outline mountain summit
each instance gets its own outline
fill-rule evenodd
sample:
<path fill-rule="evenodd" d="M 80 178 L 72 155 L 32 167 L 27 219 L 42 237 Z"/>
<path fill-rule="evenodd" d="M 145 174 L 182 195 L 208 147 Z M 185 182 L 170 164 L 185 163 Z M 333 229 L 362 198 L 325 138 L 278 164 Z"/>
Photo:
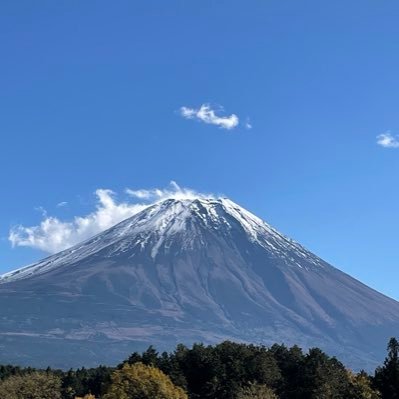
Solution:
<path fill-rule="evenodd" d="M 65 367 L 119 362 L 130 352 L 153 344 L 160 349 L 170 349 L 178 342 L 191 343 L 197 341 L 212 343 L 227 339 L 266 344 L 281 342 L 309 347 L 318 346 L 338 356 L 354 367 L 372 367 L 382 358 L 385 342 L 399 330 L 399 303 L 377 292 L 328 264 L 251 213 L 228 199 L 197 199 L 168 199 L 150 206 L 132 217 L 82 243 L 27 267 L 3 275 L 0 279 L 0 344 L 2 348 L 0 361 L 34 365 Z"/>

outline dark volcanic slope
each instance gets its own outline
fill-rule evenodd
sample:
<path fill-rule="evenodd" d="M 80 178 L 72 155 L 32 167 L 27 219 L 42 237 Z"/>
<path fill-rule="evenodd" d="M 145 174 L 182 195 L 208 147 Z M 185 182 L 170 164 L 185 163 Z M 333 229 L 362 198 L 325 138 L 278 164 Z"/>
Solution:
<path fill-rule="evenodd" d="M 132 351 L 153 344 L 162 349 L 171 349 L 178 342 L 191 343 L 198 340 L 213 343 L 225 339 L 240 340 L 266 344 L 277 342 L 307 346 L 319 346 L 345 360 L 353 367 L 372 367 L 381 360 L 387 339 L 399 331 L 399 303 L 375 291 L 331 266 L 296 243 L 282 235 L 255 216 L 227 199 L 169 200 L 152 206 L 108 230 L 85 242 L 33 265 L 2 276 L 0 287 L 0 361 L 34 365 L 66 367 L 118 362 Z"/>

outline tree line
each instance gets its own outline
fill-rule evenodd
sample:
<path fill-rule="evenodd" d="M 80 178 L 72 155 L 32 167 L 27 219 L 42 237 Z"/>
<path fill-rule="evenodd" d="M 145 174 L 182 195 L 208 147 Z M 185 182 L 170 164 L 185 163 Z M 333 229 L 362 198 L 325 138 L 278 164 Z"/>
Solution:
<path fill-rule="evenodd" d="M 362 371 L 355 373 L 348 369 L 338 359 L 329 356 L 317 347 L 305 352 L 298 346 L 288 347 L 276 344 L 270 347 L 252 345 L 226 341 L 217 345 L 194 344 L 191 348 L 181 344 L 172 352 L 159 353 L 152 345 L 142 353 L 134 352 L 123 362 L 115 367 L 100 366 L 96 368 L 82 368 L 65 371 L 52 369 L 40 370 L 6 365 L 0 366 L 0 399 L 73 399 L 78 398 L 95 399 L 235 399 L 399 399 L 399 343 L 395 338 L 391 338 L 388 343 L 386 360 L 372 375 Z"/>

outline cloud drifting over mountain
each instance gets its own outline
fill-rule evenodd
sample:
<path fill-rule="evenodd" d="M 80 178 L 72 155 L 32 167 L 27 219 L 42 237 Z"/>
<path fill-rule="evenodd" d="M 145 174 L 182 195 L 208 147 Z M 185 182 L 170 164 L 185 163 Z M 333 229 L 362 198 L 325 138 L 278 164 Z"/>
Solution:
<path fill-rule="evenodd" d="M 83 216 L 75 216 L 73 220 L 65 221 L 53 216 L 48 216 L 46 212 L 43 213 L 43 220 L 37 226 L 28 226 L 18 225 L 11 228 L 8 237 L 13 247 L 31 247 L 52 254 L 68 248 L 97 234 L 130 217 L 156 202 L 169 198 L 190 199 L 201 197 L 213 197 L 212 195 L 199 193 L 194 190 L 178 186 L 176 182 L 172 181 L 167 188 L 141 189 L 136 190 L 130 189 L 125 190 L 130 197 L 135 199 L 131 201 L 117 202 L 116 195 L 112 190 L 104 189 L 99 189 L 94 192 L 97 198 L 96 209 L 92 212 Z"/>
<path fill-rule="evenodd" d="M 135 198 L 146 200 L 154 202 L 162 200 L 169 198 L 180 199 L 210 198 L 216 197 L 212 194 L 206 194 L 200 193 L 192 189 L 180 187 L 175 181 L 171 181 L 168 188 L 160 189 L 157 188 L 153 189 L 137 189 L 139 190 L 126 189 L 126 193 Z"/>

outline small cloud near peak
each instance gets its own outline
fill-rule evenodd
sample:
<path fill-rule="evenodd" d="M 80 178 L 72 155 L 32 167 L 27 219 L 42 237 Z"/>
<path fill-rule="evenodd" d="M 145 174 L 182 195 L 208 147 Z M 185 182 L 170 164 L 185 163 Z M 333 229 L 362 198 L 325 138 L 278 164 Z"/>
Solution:
<path fill-rule="evenodd" d="M 175 181 L 171 181 L 168 187 L 163 189 L 156 188 L 152 189 L 140 189 L 138 190 L 126 189 L 126 193 L 135 198 L 149 201 L 154 202 L 158 202 L 167 199 L 186 199 L 209 198 L 215 198 L 214 194 L 208 194 L 200 193 L 192 189 L 180 187 Z"/>

